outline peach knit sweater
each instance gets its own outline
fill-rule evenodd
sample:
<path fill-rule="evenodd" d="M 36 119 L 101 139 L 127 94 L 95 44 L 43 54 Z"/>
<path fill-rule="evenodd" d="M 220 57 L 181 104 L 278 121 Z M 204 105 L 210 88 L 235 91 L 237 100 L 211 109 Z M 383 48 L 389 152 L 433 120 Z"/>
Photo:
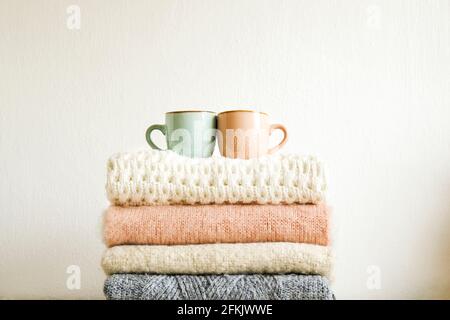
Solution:
<path fill-rule="evenodd" d="M 282 242 L 307 243 L 321 245 L 329 245 L 329 208 L 322 204 L 318 205 L 203 205 L 186 206 L 178 205 L 129 207 L 121 207 L 111 206 L 106 213 L 104 227 L 104 238 L 108 247 L 119 245 L 174 245 L 220 243 Z"/>

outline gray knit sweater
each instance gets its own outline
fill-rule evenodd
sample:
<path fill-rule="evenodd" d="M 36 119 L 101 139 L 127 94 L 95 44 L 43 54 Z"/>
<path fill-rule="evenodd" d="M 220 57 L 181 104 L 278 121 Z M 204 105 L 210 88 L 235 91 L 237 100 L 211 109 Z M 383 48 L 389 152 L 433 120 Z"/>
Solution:
<path fill-rule="evenodd" d="M 329 300 L 333 298 L 327 279 L 321 276 L 292 274 L 284 275 L 264 275 L 260 274 L 246 275 L 163 275 L 138 274 L 114 274 L 107 278 L 104 287 L 104 292 L 107 298 L 111 300 L 225 300 L 266 300 Z"/>

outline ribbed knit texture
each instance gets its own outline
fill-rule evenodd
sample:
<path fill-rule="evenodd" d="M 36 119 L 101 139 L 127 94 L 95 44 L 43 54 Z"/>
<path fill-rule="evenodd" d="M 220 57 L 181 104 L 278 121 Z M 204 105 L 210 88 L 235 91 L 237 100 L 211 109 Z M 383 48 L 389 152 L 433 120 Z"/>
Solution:
<path fill-rule="evenodd" d="M 210 275 L 202 276 L 180 275 L 156 275 L 116 274 L 107 278 L 104 287 L 104 292 L 107 298 L 113 300 L 220 300 L 330 300 L 333 296 L 326 278 L 319 276 L 296 275 L 292 274 L 286 275 Z"/>
<path fill-rule="evenodd" d="M 328 247 L 316 245 L 279 242 L 270 243 L 220 244 L 186 245 L 160 246 L 156 245 L 132 246 L 118 246 L 110 248 L 105 253 L 101 264 L 106 274 L 123 273 L 146 273 L 169 274 L 228 274 L 259 273 L 280 274 L 291 273 L 314 274 L 328 276 L 331 269 L 332 259 Z"/>
<path fill-rule="evenodd" d="M 322 201 L 327 187 L 324 172 L 323 165 L 315 158 L 311 156 L 285 155 L 276 155 L 247 160 L 233 159 L 218 157 L 195 159 L 180 156 L 170 151 L 149 150 L 141 152 L 116 154 L 109 159 L 107 165 L 107 181 L 106 188 L 108 197 L 113 205 L 132 206 L 163 204 L 188 204 L 257 203 L 261 204 L 298 203 L 318 203 Z"/>
<path fill-rule="evenodd" d="M 129 244 L 161 244 L 165 245 L 180 244 L 229 243 L 272 242 L 292 242 L 328 245 L 328 231 L 329 219 L 328 210 L 325 205 L 204 205 L 189 206 L 172 205 L 173 206 L 111 207 L 107 210 L 104 226 L 104 236 L 106 244 L 110 246 Z"/>

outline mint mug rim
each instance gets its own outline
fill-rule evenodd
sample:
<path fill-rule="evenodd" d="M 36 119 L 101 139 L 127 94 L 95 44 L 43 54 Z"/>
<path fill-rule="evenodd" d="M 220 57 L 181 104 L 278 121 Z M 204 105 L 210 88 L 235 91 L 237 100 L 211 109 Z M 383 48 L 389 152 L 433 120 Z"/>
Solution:
<path fill-rule="evenodd" d="M 207 110 L 181 110 L 177 111 L 170 111 L 165 113 L 166 115 L 168 114 L 185 113 L 209 113 L 216 114 L 216 112 Z"/>

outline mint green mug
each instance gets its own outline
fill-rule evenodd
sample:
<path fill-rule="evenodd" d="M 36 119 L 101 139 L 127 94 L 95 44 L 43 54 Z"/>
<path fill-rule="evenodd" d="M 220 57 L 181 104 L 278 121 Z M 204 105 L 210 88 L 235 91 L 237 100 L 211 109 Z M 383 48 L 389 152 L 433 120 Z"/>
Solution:
<path fill-rule="evenodd" d="M 167 149 L 175 152 L 181 155 L 194 158 L 200 158 L 209 157 L 213 155 L 216 139 L 216 132 L 217 126 L 216 113 L 209 111 L 174 111 L 165 113 L 165 124 L 156 124 L 149 127 L 146 132 L 146 140 L 152 149 L 161 150 L 151 139 L 151 135 L 154 130 L 159 130 L 166 136 Z"/>

